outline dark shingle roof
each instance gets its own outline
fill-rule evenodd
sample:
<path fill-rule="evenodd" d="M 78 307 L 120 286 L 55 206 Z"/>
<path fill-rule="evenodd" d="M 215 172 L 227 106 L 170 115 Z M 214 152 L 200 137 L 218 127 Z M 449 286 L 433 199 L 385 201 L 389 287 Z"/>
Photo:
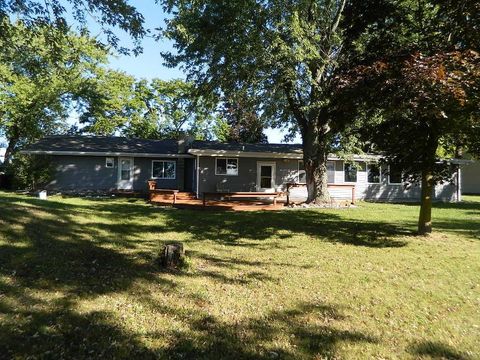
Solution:
<path fill-rule="evenodd" d="M 277 144 L 259 143 L 255 144 L 237 143 L 224 143 L 209 141 L 194 141 L 190 147 L 191 149 L 208 150 L 233 151 L 258 152 L 285 153 L 297 153 L 302 150 L 302 144 Z"/>
<path fill-rule="evenodd" d="M 172 139 L 162 140 L 155 140 L 119 137 L 67 135 L 62 136 L 48 136 L 29 146 L 24 149 L 25 152 L 61 152 L 104 153 L 159 154 L 179 154 L 179 149 L 178 142 Z M 196 140 L 186 146 L 188 149 L 243 152 L 276 153 L 299 153 L 302 149 L 301 145 L 297 144 L 255 144 L 233 143 L 224 143 L 212 141 L 200 141 Z"/>
<path fill-rule="evenodd" d="M 115 137 L 85 136 L 50 136 L 42 139 L 23 150 L 26 151 L 51 151 L 74 152 L 93 152 L 131 153 L 174 154 L 178 153 L 178 145 L 176 140 L 155 140 Z"/>

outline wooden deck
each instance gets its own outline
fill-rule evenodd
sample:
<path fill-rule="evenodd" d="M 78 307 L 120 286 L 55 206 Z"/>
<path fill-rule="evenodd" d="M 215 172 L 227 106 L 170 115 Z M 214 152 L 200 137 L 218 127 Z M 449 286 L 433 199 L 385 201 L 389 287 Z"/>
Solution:
<path fill-rule="evenodd" d="M 284 201 L 279 201 L 275 204 L 272 203 L 274 202 L 254 200 L 229 200 L 231 201 L 209 199 L 204 207 L 203 199 L 196 199 L 194 193 L 182 192 L 175 193 L 175 204 L 174 201 L 174 194 L 155 192 L 150 192 L 150 202 L 155 205 L 166 206 L 173 206 L 177 208 L 187 208 L 203 210 L 228 210 L 235 211 L 280 210 L 285 209 L 285 205 Z"/>
<path fill-rule="evenodd" d="M 269 194 L 252 192 L 223 193 L 219 192 L 213 193 L 207 193 L 208 197 L 204 195 L 201 199 L 197 199 L 194 193 L 168 189 L 157 189 L 149 184 L 149 202 L 155 205 L 168 206 L 173 206 L 179 208 L 189 208 L 203 210 L 221 210 L 244 211 L 269 210 L 281 210 L 294 203 L 290 198 L 288 191 L 284 194 L 278 193 Z M 355 185 L 345 184 L 331 184 L 328 188 L 346 188 L 351 189 L 351 200 L 332 199 L 332 203 L 343 204 L 355 204 Z M 299 186 L 305 186 L 305 184 L 288 184 L 287 189 Z M 276 199 L 281 195 L 281 199 Z"/>

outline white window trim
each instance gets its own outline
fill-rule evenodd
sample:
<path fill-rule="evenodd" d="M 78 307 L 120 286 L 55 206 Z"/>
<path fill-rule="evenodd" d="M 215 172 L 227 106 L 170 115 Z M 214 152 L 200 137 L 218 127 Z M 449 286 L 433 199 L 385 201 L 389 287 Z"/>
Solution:
<path fill-rule="evenodd" d="M 345 177 L 346 173 L 345 171 L 345 167 L 347 164 L 348 163 L 344 161 L 343 166 L 343 183 L 348 184 L 354 184 L 358 183 L 358 168 L 355 169 L 357 170 L 356 177 L 356 181 L 345 181 Z M 348 165 L 351 165 L 349 162 Z"/>
<path fill-rule="evenodd" d="M 229 157 L 231 158 L 222 157 L 219 157 L 215 158 L 215 175 L 218 176 L 238 176 L 239 174 L 239 158 Z M 217 170 L 217 162 L 219 159 L 224 160 L 226 160 L 227 172 L 227 173 L 223 174 L 218 173 Z M 235 160 L 237 163 L 237 173 L 235 174 L 228 174 L 228 162 L 230 160 Z"/>
<path fill-rule="evenodd" d="M 367 183 L 370 184 L 381 184 L 382 182 L 382 174 L 381 167 L 379 164 L 373 163 L 366 163 L 366 173 Z M 379 170 L 379 181 L 377 182 L 369 182 L 369 166 L 372 165 L 372 164 L 377 166 Z"/>
<path fill-rule="evenodd" d="M 390 182 L 390 165 L 388 165 L 388 176 L 387 180 L 388 185 L 394 185 L 398 186 L 399 185 L 403 185 L 403 172 L 401 172 L 401 182 L 399 183 L 394 183 Z"/>
<path fill-rule="evenodd" d="M 106 157 L 105 160 L 105 167 L 108 168 L 114 168 L 114 166 L 115 162 L 114 157 Z M 110 167 L 108 164 L 109 161 L 108 161 L 110 159 L 112 164 Z"/>
<path fill-rule="evenodd" d="M 152 160 L 151 169 L 151 179 L 170 180 L 176 180 L 176 161 L 170 160 Z M 154 163 L 158 162 L 157 163 L 163 162 L 163 163 L 167 162 L 175 164 L 174 165 L 174 176 L 172 177 L 154 177 L 153 173 Z"/>
<path fill-rule="evenodd" d="M 264 190 L 268 190 L 275 191 L 276 187 L 277 187 L 276 182 L 276 163 L 275 161 L 271 162 L 265 161 L 257 161 L 257 189 L 260 191 Z M 271 176 L 271 185 L 273 185 L 269 188 L 262 188 L 261 185 L 261 166 L 271 166 L 272 171 Z"/>

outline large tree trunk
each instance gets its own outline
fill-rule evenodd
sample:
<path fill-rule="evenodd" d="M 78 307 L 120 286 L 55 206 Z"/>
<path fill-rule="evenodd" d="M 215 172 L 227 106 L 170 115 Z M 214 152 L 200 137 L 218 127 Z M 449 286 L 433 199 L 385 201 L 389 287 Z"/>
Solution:
<path fill-rule="evenodd" d="M 308 194 L 307 203 L 315 203 L 320 204 L 329 203 L 331 200 L 327 185 L 328 180 L 327 167 L 327 162 L 328 150 L 326 138 L 326 131 L 312 126 L 302 132 L 303 142 L 304 164 L 306 175 L 306 181 Z"/>
<path fill-rule="evenodd" d="M 15 149 L 20 139 L 20 132 L 18 126 L 19 125 L 13 125 L 10 131 L 10 133 L 8 137 L 7 135 L 8 140 L 8 144 L 4 155 L 4 163 L 8 165 L 11 161 L 12 156 L 15 151 Z"/>
<path fill-rule="evenodd" d="M 432 197 L 434 184 L 433 177 L 433 171 L 430 169 L 425 169 L 422 171 L 421 196 L 421 205 L 419 218 L 418 225 L 418 233 L 423 236 L 432 232 Z"/>
<path fill-rule="evenodd" d="M 436 156 L 438 145 L 438 138 L 435 133 L 430 130 L 429 136 L 426 142 L 426 146 L 422 164 L 421 197 L 421 204 L 418 225 L 418 235 L 425 235 L 432 232 L 432 197 L 435 184 L 434 177 L 434 171 Z"/>
<path fill-rule="evenodd" d="M 15 150 L 15 148 L 18 142 L 18 139 L 15 139 L 11 138 L 8 143 L 4 156 L 4 162 L 5 164 L 9 164 L 11 161 L 12 156 Z"/>

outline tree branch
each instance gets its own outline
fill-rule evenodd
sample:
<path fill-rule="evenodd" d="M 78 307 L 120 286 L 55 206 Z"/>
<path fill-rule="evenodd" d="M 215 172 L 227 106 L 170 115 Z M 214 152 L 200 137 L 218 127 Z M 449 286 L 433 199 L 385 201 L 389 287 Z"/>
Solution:
<path fill-rule="evenodd" d="M 341 4 L 336 15 L 334 19 L 334 21 L 330 30 L 330 32 L 329 36 L 330 36 L 335 33 L 339 25 L 341 17 L 342 14 L 346 3 L 346 0 L 341 0 Z"/>
<path fill-rule="evenodd" d="M 289 82 L 285 82 L 283 86 L 285 94 L 286 97 L 289 105 L 289 107 L 293 114 L 299 126 L 304 130 L 307 126 L 307 122 L 305 118 L 305 116 L 298 103 L 293 94 L 293 87 L 291 83 Z"/>

